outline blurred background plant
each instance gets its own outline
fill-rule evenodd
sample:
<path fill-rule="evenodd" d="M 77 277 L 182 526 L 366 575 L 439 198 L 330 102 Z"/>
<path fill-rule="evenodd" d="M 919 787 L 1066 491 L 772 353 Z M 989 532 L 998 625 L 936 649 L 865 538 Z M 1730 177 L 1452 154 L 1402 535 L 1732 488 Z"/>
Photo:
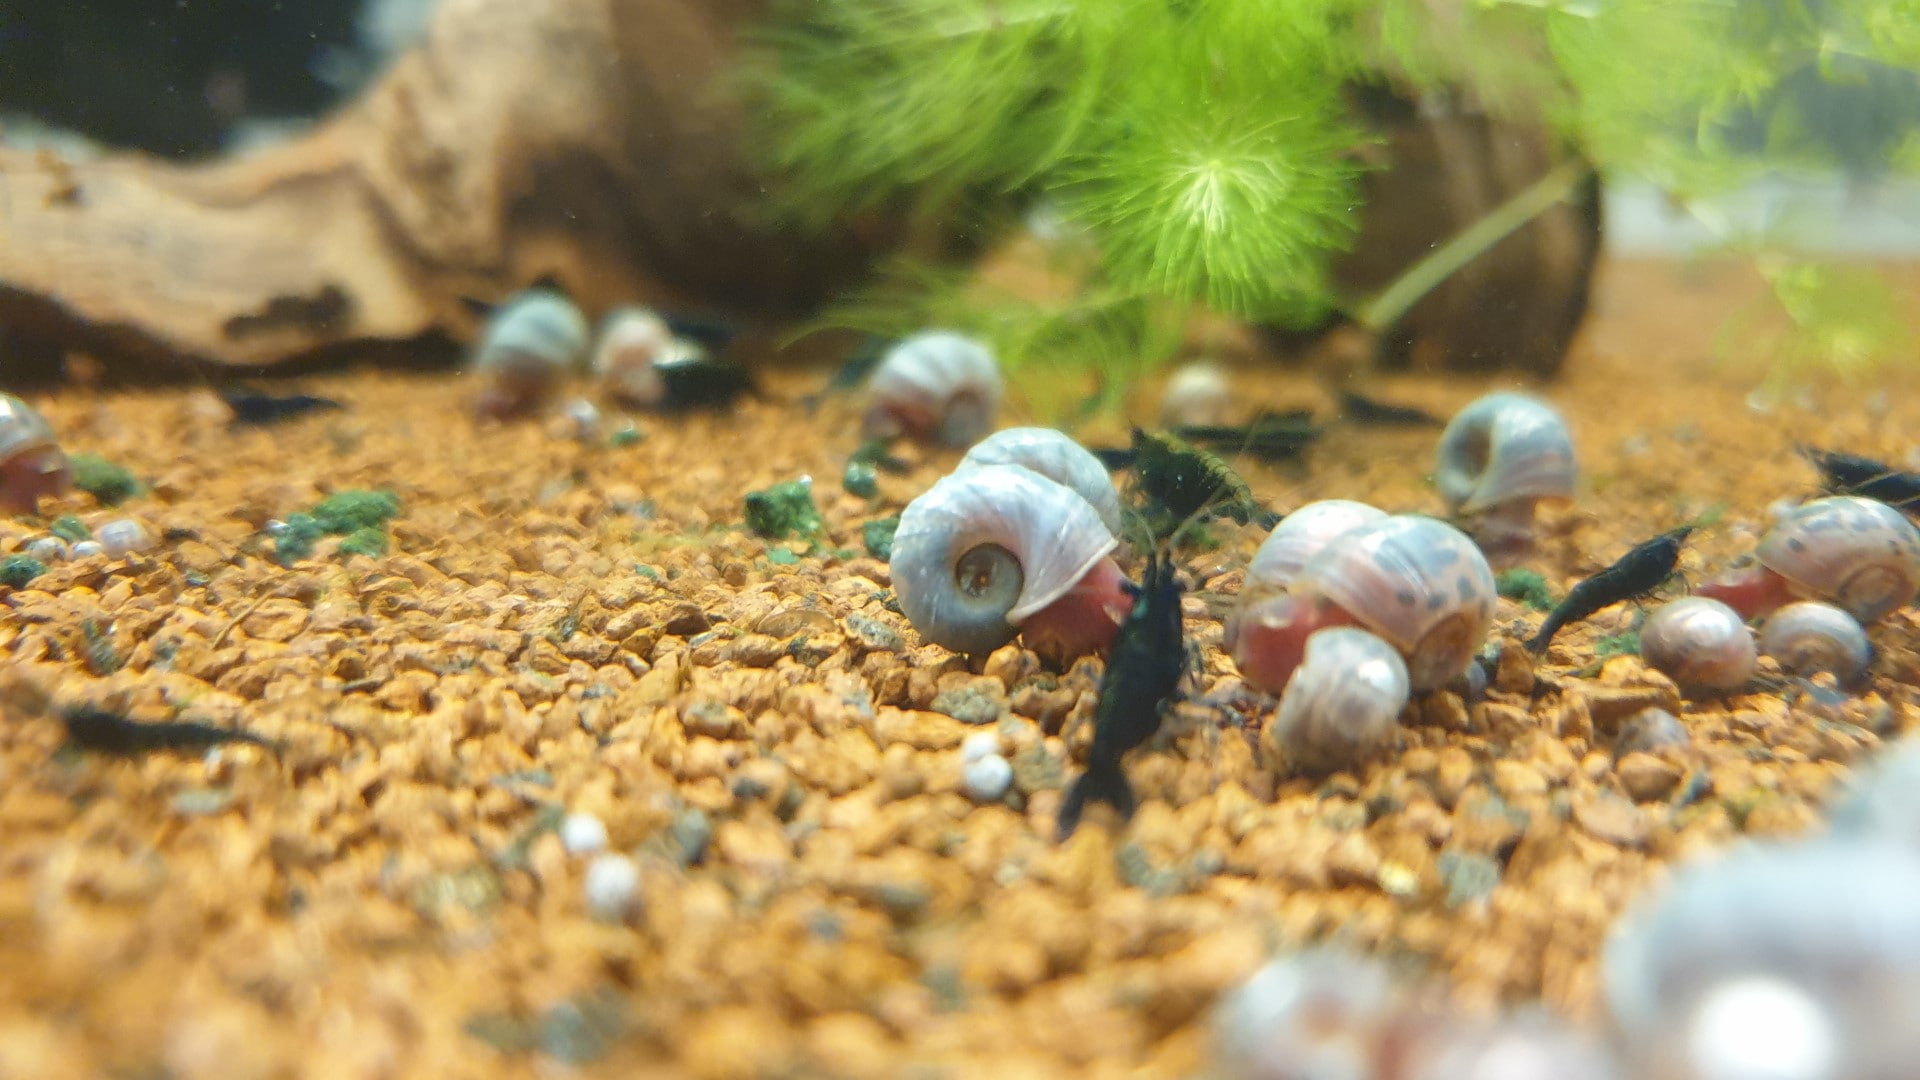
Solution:
<path fill-rule="evenodd" d="M 1757 377 L 1776 387 L 1816 372 L 1860 378 L 1913 346 L 1890 292 L 1867 267 L 1808 258 L 1772 234 L 1719 222 L 1716 198 L 1767 176 L 1838 178 L 1857 189 L 1920 172 L 1920 0 L 937 0 L 778 0 L 743 73 L 765 119 L 760 143 L 784 212 L 798 228 L 829 228 L 851 215 L 906 208 L 932 254 L 942 232 L 982 243 L 1022 227 L 1050 250 L 1075 287 L 1039 291 L 990 287 L 933 254 L 899 259 L 872 289 L 831 311 L 822 322 L 887 334 L 946 324 L 988 337 L 1015 371 L 1038 361 L 1104 373 L 1111 384 L 1160 364 L 1180 350 L 1185 323 L 1203 309 L 1278 328 L 1316 328 L 1343 317 L 1379 334 L 1460 266 L 1599 175 L 1648 184 L 1714 229 L 1724 254 L 1755 260 L 1772 294 L 1722 335 L 1727 355 L 1761 360 Z M 1559 166 L 1367 295 L 1343 290 L 1330 268 L 1360 228 L 1362 176 L 1382 135 L 1359 102 L 1383 90 L 1431 114 L 1470 112 L 1547 128 L 1566 151 Z"/>

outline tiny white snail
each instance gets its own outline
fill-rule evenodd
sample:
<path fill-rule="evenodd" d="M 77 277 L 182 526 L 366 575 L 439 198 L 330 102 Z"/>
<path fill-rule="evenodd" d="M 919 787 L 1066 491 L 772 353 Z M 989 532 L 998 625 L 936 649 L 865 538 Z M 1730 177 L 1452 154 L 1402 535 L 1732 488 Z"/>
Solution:
<path fill-rule="evenodd" d="M 657 406 L 664 398 L 665 386 L 654 366 L 673 355 L 679 346 L 666 321 L 652 310 L 634 304 L 615 308 L 604 318 L 592 353 L 591 370 L 611 397 L 622 404 L 645 408 Z"/>
<path fill-rule="evenodd" d="M 1022 466 L 1075 491 L 1092 505 L 1109 531 L 1117 535 L 1122 531 L 1122 508 L 1119 496 L 1105 467 L 1092 453 L 1064 434 L 1052 428 L 1022 427 L 1002 430 L 986 437 L 969 449 L 955 470 L 991 464 Z"/>
<path fill-rule="evenodd" d="M 1697 589 L 1698 594 L 1721 600 L 1748 618 L 1756 618 L 1794 599 L 1825 600 L 1839 607 L 1863 624 L 1870 624 L 1911 601 L 1920 585 L 1920 532 L 1906 517 L 1883 502 L 1854 496 L 1835 496 L 1808 501 L 1781 518 L 1760 540 L 1753 563 Z"/>
<path fill-rule="evenodd" d="M 1563 419 L 1550 405 L 1530 395 L 1500 391 L 1475 400 L 1454 416 L 1440 436 L 1434 481 L 1450 512 L 1490 555 L 1503 560 L 1532 548 L 1534 508 L 1542 501 L 1572 499 L 1577 471 L 1571 438 Z"/>
<path fill-rule="evenodd" d="M 1090 503 L 1067 488 L 1028 469 L 1012 465 L 981 465 L 947 475 L 906 507 L 895 534 L 890 564 L 896 597 L 903 613 L 926 640 L 958 652 L 983 655 L 1021 635 L 1036 652 L 1060 660 L 1106 649 L 1131 603 L 1123 587 L 1125 580 L 1110 555 L 1118 544 Z"/>
<path fill-rule="evenodd" d="M 1218 364 L 1207 361 L 1195 361 L 1180 366 L 1168 380 L 1162 394 L 1160 411 L 1161 425 L 1170 428 L 1224 424 L 1232 406 L 1232 388 L 1227 371 Z"/>
<path fill-rule="evenodd" d="M 1425 693 L 1440 688 L 1465 672 L 1492 624 L 1496 595 L 1494 577 L 1485 557 L 1467 536 L 1440 520 L 1413 516 L 1391 516 L 1343 533 L 1307 561 L 1285 593 L 1257 598 L 1239 609 L 1223 643 L 1248 680 L 1272 693 L 1281 690 L 1300 660 L 1311 633 L 1326 626 L 1357 625 L 1388 641 L 1406 660 L 1412 692 Z"/>
<path fill-rule="evenodd" d="M 1335 537 L 1362 526 L 1372 524 L 1389 516 L 1386 512 L 1357 501 L 1330 499 L 1309 503 L 1286 515 L 1272 530 L 1249 562 L 1241 595 L 1243 600 L 1259 593 L 1285 590 L 1310 558 L 1328 545 Z"/>
<path fill-rule="evenodd" d="M 42 496 L 59 496 L 71 486 L 71 468 L 48 423 L 38 411 L 21 399 L 10 394 L 0 394 L 0 510 L 13 513 L 32 513 Z"/>
<path fill-rule="evenodd" d="M 565 377 L 584 361 L 591 331 L 586 318 L 571 300 L 550 289 L 525 290 L 499 307 L 488 320 L 470 366 L 486 381 L 477 405 L 482 414 L 500 416 L 521 415 L 535 410 L 548 401 Z"/>
<path fill-rule="evenodd" d="M 1740 689 L 1754 673 L 1758 655 L 1752 633 L 1736 611 L 1722 602 L 1705 596 L 1691 596 L 1665 603 L 1648 617 L 1640 632 L 1640 651 L 1645 663 L 1669 676 L 1684 692 L 1728 692 Z"/>
<path fill-rule="evenodd" d="M 1004 388 L 996 360 L 983 344 L 954 332 L 930 331 L 902 339 L 884 357 L 868 382 L 868 408 L 863 421 L 863 434 L 869 438 L 901 435 L 954 447 L 970 445 L 993 427 Z"/>
<path fill-rule="evenodd" d="M 1768 616 L 1760 634 L 1760 652 L 1778 661 L 1784 670 L 1799 676 L 1809 676 L 1822 672 L 1831 673 L 1842 686 L 1854 683 L 1867 669 L 1872 659 L 1872 646 L 1864 630 L 1852 616 L 1836 606 L 1816 601 L 1800 601 L 1783 606 Z"/>
<path fill-rule="evenodd" d="M 1306 774 L 1323 774 L 1349 768 L 1387 749 L 1393 741 L 1399 715 L 1409 701 L 1410 687 L 1407 666 L 1397 651 L 1374 634 L 1353 627 L 1334 627 L 1317 631 L 1307 639 L 1303 661 L 1288 680 L 1277 714 L 1264 733 L 1265 746 L 1284 764 Z"/>

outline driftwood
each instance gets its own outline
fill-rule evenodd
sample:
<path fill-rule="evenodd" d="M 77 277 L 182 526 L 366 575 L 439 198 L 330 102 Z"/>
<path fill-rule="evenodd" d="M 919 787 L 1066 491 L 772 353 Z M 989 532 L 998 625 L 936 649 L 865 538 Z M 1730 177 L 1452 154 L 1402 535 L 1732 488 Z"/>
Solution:
<path fill-rule="evenodd" d="M 568 289 L 590 312 L 626 300 L 757 323 L 801 309 L 852 278 L 882 236 L 799 239 L 754 214 L 764 198 L 740 151 L 742 111 L 719 77 L 734 57 L 735 31 L 759 13 L 757 0 L 444 0 L 423 45 L 402 57 L 364 96 L 306 136 L 249 157 L 185 166 L 131 153 L 73 162 L 43 152 L 0 151 L 0 326 L 104 352 L 254 365 L 437 334 L 463 341 L 474 329 L 477 307 L 543 278 Z"/>

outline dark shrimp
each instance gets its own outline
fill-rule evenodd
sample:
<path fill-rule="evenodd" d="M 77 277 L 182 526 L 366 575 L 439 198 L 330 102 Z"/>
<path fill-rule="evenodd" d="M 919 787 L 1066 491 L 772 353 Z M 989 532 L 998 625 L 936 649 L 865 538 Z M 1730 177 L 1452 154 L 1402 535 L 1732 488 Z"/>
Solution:
<path fill-rule="evenodd" d="M 1089 800 L 1106 801 L 1125 817 L 1132 815 L 1136 799 L 1121 767 L 1121 757 L 1159 731 L 1163 706 L 1173 696 L 1188 665 L 1181 611 L 1182 589 L 1171 562 L 1156 552 L 1148 558 L 1141 584 L 1126 586 L 1135 600 L 1108 657 L 1095 716 L 1095 732 L 1086 771 L 1071 785 L 1059 813 L 1059 837 L 1064 841 L 1074 830 Z"/>
<path fill-rule="evenodd" d="M 1826 489 L 1835 495 L 1856 495 L 1884 502 L 1906 513 L 1920 512 L 1920 474 L 1899 470 L 1873 459 L 1840 452 L 1825 451 L 1805 446 L 1799 448 L 1800 453 L 1822 473 Z"/>
<path fill-rule="evenodd" d="M 217 745 L 236 742 L 258 745 L 271 751 L 276 749 L 271 741 L 244 731 L 216 727 L 196 722 L 135 722 L 118 713 L 91 707 L 79 707 L 65 710 L 61 715 L 72 745 L 88 751 L 125 756 L 136 756 L 155 751 L 198 752 Z"/>
<path fill-rule="evenodd" d="M 1566 625 L 1583 619 L 1613 604 L 1645 595 L 1657 588 L 1673 574 L 1682 545 L 1694 527 L 1689 525 L 1678 528 L 1636 545 L 1610 566 L 1578 583 L 1549 615 L 1534 638 L 1528 644 L 1529 651 L 1537 655 L 1542 652 L 1557 632 Z"/>

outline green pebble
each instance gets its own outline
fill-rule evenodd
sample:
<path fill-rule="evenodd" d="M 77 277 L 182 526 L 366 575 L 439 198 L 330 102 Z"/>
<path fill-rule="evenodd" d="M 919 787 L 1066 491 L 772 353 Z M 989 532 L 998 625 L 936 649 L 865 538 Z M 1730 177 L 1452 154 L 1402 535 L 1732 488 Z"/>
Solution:
<path fill-rule="evenodd" d="M 769 548 L 767 558 L 770 563 L 777 565 L 793 565 L 799 562 L 799 558 L 793 551 L 779 547 Z"/>
<path fill-rule="evenodd" d="M 325 533 L 343 535 L 365 529 L 382 527 L 400 512 L 400 499 L 390 491 L 356 489 L 337 493 L 321 501 L 311 510 L 311 517 Z"/>
<path fill-rule="evenodd" d="M 899 525 L 898 516 L 889 518 L 872 520 L 864 524 L 862 530 L 863 540 L 866 548 L 873 557 L 883 560 L 891 559 L 893 539 Z"/>
<path fill-rule="evenodd" d="M 315 541 L 326 533 L 312 515 L 296 512 L 287 518 L 282 529 L 275 538 L 275 555 L 283 565 L 310 556 Z"/>
<path fill-rule="evenodd" d="M 139 491 L 139 484 L 131 472 L 98 456 L 86 454 L 75 454 L 69 460 L 75 487 L 92 495 L 102 505 L 113 507 Z"/>
<path fill-rule="evenodd" d="M 1495 580 L 1498 593 L 1503 597 L 1522 602 L 1538 611 L 1550 611 L 1554 605 L 1554 601 L 1543 576 L 1536 571 L 1516 567 L 1497 574 Z"/>
<path fill-rule="evenodd" d="M 617 429 L 609 436 L 609 444 L 614 447 L 621 448 L 632 446 L 641 441 L 643 435 L 637 427 L 629 423 Z"/>
<path fill-rule="evenodd" d="M 843 472 L 842 481 L 843 488 L 849 493 L 864 498 L 873 498 L 878 494 L 877 473 L 872 463 L 854 457 L 848 462 Z"/>
<path fill-rule="evenodd" d="M 0 584 L 15 589 L 23 588 L 47 569 L 45 564 L 30 556 L 15 554 L 0 561 Z"/>
<path fill-rule="evenodd" d="M 56 519 L 48 530 L 55 536 L 69 543 L 76 543 L 91 538 L 91 533 L 87 526 L 75 515 L 68 514 Z"/>
<path fill-rule="evenodd" d="M 376 558 L 386 555 L 389 549 L 389 537 L 380 527 L 366 527 L 355 530 L 340 543 L 339 554 L 345 556 L 358 554 Z"/>
<path fill-rule="evenodd" d="M 811 480 L 803 478 L 747 494 L 745 498 L 745 519 L 749 529 L 758 535 L 771 539 L 783 539 L 791 535 L 811 536 L 822 531 L 822 521 L 811 494 Z"/>

